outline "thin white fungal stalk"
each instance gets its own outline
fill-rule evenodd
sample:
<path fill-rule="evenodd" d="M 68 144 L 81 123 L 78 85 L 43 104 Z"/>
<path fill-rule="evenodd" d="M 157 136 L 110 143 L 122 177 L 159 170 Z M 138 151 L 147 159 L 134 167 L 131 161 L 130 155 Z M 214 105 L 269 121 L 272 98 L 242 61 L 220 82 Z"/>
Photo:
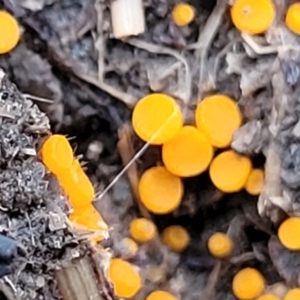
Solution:
<path fill-rule="evenodd" d="M 151 144 L 151 143 L 161 132 L 169 123 L 174 116 L 176 112 L 176 111 L 175 107 L 172 113 L 160 128 L 154 133 L 149 141 L 139 150 L 127 164 L 120 172 L 110 183 L 98 196 L 97 194 L 96 200 L 99 200 L 104 197 L 104 196 L 124 174 L 131 166 L 147 149 Z"/>
<path fill-rule="evenodd" d="M 130 36 L 136 36 L 145 32 L 145 16 L 143 4 L 143 0 L 111 0 L 111 13 L 113 33 L 114 37 L 118 39 L 123 39 Z"/>

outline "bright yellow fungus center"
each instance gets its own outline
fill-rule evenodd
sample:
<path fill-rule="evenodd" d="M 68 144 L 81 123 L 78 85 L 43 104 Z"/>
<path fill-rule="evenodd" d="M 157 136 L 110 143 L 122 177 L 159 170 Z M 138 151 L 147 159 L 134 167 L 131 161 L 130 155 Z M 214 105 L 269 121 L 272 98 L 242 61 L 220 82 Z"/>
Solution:
<path fill-rule="evenodd" d="M 0 54 L 4 54 L 9 52 L 13 49 L 15 48 L 19 41 L 20 37 L 20 31 L 19 26 L 17 21 L 12 15 L 5 11 L 0 11 Z"/>
<path fill-rule="evenodd" d="M 208 243 L 208 248 L 211 254 L 217 257 L 221 257 L 219 258 L 225 257 L 231 254 L 233 248 L 233 244 L 229 236 L 223 233 L 215 233 L 209 238 Z"/>
<path fill-rule="evenodd" d="M 241 125 L 242 121 L 242 117 L 239 108 L 234 100 L 225 95 L 214 95 L 206 98 L 201 101 L 198 105 L 195 114 L 196 124 L 198 128 L 208 139 L 211 144 L 215 147 L 220 148 L 224 148 L 229 146 L 232 140 L 233 134 Z"/>
<path fill-rule="evenodd" d="M 54 175 L 58 176 L 62 173 L 70 169 L 74 159 L 73 155 L 73 151 L 66 137 L 62 135 L 56 134 L 52 135 L 46 139 L 41 148 L 42 161 L 45 165 Z"/>
<path fill-rule="evenodd" d="M 300 35 L 300 2 L 296 2 L 289 6 L 289 7 L 287 10 L 285 21 L 286 24 L 289 29 L 296 34 Z"/>
<path fill-rule="evenodd" d="M 130 227 L 129 229 L 131 237 L 138 242 L 143 243 L 143 242 L 147 242 L 151 240 L 155 237 L 156 233 L 156 227 L 153 222 L 145 218 L 139 218 L 134 220 L 130 223 Z"/>
<path fill-rule="evenodd" d="M 158 167 L 153 167 L 149 169 L 143 173 L 140 179 L 138 188 L 141 201 L 148 210 L 156 214 L 167 214 L 175 210 L 180 204 L 182 199 L 183 193 L 183 184 L 180 178 L 170 173 L 166 168 L 160 166 Z"/>
<path fill-rule="evenodd" d="M 174 138 L 164 144 L 162 148 L 162 158 L 166 168 L 173 174 L 182 177 L 189 177 L 198 175 L 205 171 L 208 167 L 213 157 L 213 148 L 207 138 L 196 128 L 192 126 L 183 126 Z"/>
<path fill-rule="evenodd" d="M 110 261 L 108 272 L 108 277 L 113 284 L 114 285 L 114 289 L 116 296 L 124 298 L 130 298 L 134 296 L 140 289 L 142 285 L 142 280 L 139 274 L 135 269 L 133 265 L 119 258 L 115 258 Z"/>
<path fill-rule="evenodd" d="M 235 25 L 237 29 L 243 32 L 247 32 L 251 34 L 259 34 L 263 33 L 268 30 L 272 23 L 275 17 L 275 8 L 272 0 L 235 0 L 235 1 L 231 9 L 231 16 L 233 24 Z"/>
<path fill-rule="evenodd" d="M 67 195 L 71 204 L 75 209 L 82 208 L 90 204 L 94 198 L 95 194 L 94 188 L 91 182 L 88 177 L 83 170 L 78 160 L 74 159 L 72 165 L 68 171 L 61 173 L 58 177 L 59 181 L 64 191 Z"/>
<path fill-rule="evenodd" d="M 186 3 L 179 3 L 181 4 L 177 4 L 173 9 L 172 14 L 172 18 L 174 22 L 177 26 L 185 26 L 192 22 L 195 16 L 195 11 L 194 7 Z"/>
<path fill-rule="evenodd" d="M 234 294 L 238 299 L 243 300 L 252 300 L 261 295 L 265 288 L 265 282 L 264 278 L 260 272 L 255 269 L 251 268 L 246 268 L 241 270 L 234 276 L 232 284 L 232 287 Z"/>
<path fill-rule="evenodd" d="M 280 241 L 287 249 L 292 250 L 300 250 L 300 218 L 295 217 L 291 217 L 287 219 L 280 225 L 280 226 L 278 230 L 278 237 Z"/>
<path fill-rule="evenodd" d="M 146 300 L 177 300 L 177 298 L 171 294 L 165 291 L 158 290 L 153 292 L 147 296 Z"/>
<path fill-rule="evenodd" d="M 174 98 L 167 95 L 158 93 L 154 93 L 146 96 L 140 100 L 138 102 L 134 108 L 132 116 L 132 125 L 137 135 L 143 140 L 152 144 L 159 145 L 164 143 L 173 138 L 182 126 L 183 124 L 183 117 L 179 107 Z"/>
<path fill-rule="evenodd" d="M 162 235 L 162 239 L 165 244 L 172 250 L 178 252 L 180 252 L 184 250 L 188 245 L 190 241 L 190 237 L 189 234 L 186 229 L 181 226 L 177 225 L 167 227 L 163 232 Z"/>
<path fill-rule="evenodd" d="M 285 296 L 283 300 L 299 300 L 300 298 L 300 288 L 295 288 L 293 289 L 292 289 L 289 291 L 288 292 Z"/>
<path fill-rule="evenodd" d="M 246 182 L 245 186 L 245 190 L 251 195 L 259 195 L 264 185 L 264 171 L 260 169 L 252 169 Z"/>
<path fill-rule="evenodd" d="M 85 208 L 75 209 L 73 213 L 70 214 L 69 219 L 76 224 L 81 227 L 85 228 L 86 230 L 93 231 L 108 231 L 108 227 L 107 225 L 100 214 L 94 207 L 91 203 L 90 205 L 86 206 Z"/>
<path fill-rule="evenodd" d="M 209 170 L 209 174 L 212 181 L 215 186 L 221 191 L 226 193 L 237 192 L 241 190 L 245 185 L 250 173 L 252 166 L 251 160 L 247 156 L 242 156 L 232 150 L 228 150 L 221 153 L 214 158 L 210 166 Z"/>

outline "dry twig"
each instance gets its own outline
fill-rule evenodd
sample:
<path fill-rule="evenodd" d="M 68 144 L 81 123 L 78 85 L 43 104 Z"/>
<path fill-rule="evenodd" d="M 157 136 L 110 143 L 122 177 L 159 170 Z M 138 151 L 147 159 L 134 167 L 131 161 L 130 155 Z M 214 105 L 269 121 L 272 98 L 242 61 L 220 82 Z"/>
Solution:
<path fill-rule="evenodd" d="M 56 276 L 58 283 L 59 288 L 63 296 L 63 300 L 91 300 L 89 299 L 98 300 L 103 300 L 98 284 L 95 274 L 92 268 L 91 262 L 88 258 L 84 258 L 73 265 L 68 265 L 66 268 L 64 267 L 56 271 Z"/>
<path fill-rule="evenodd" d="M 144 33 L 145 29 L 145 20 L 143 4 L 143 0 L 111 0 L 111 14 L 112 20 L 113 34 L 115 38 L 120 39 L 126 38 L 130 36 L 135 36 Z"/>
<path fill-rule="evenodd" d="M 185 69 L 185 83 L 186 89 L 184 98 L 182 99 L 185 104 L 186 104 L 190 101 L 192 90 L 192 76 L 191 74 L 189 65 L 187 60 L 186 57 L 180 54 L 176 51 L 172 49 L 158 45 L 157 45 L 150 43 L 135 38 L 131 38 L 124 41 L 127 42 L 127 43 L 140 49 L 150 52 L 150 53 L 161 54 L 169 55 L 174 57 L 184 65 Z"/>
<path fill-rule="evenodd" d="M 221 272 L 222 262 L 219 260 L 218 260 L 210 274 L 208 278 L 208 281 L 206 286 L 202 297 L 199 298 L 202 300 L 210 300 L 215 298 L 215 288 L 219 278 Z"/>
<path fill-rule="evenodd" d="M 105 45 L 105 41 L 103 31 L 103 5 L 101 0 L 96 0 L 95 3 L 95 9 L 97 13 L 97 38 L 95 42 L 95 46 L 98 51 L 98 78 L 100 82 L 103 82 L 104 80 L 105 67 L 104 62 L 104 58 L 106 50 Z"/>
<path fill-rule="evenodd" d="M 203 84 L 205 76 L 205 72 L 207 65 L 207 54 L 212 42 L 218 31 L 222 21 L 227 8 L 227 2 L 223 0 L 218 0 L 217 4 L 214 9 L 207 21 L 204 28 L 200 33 L 197 43 L 189 46 L 189 49 L 196 49 L 196 56 L 197 60 L 196 67 L 200 66 L 199 71 L 198 95 L 198 99 L 202 99 L 203 88 Z"/>
<path fill-rule="evenodd" d="M 272 110 L 269 123 L 270 139 L 270 143 L 267 152 L 266 156 L 265 173 L 265 184 L 263 189 L 258 200 L 258 211 L 260 215 L 267 213 L 271 208 L 273 204 L 277 204 L 281 203 L 281 208 L 284 203 L 289 206 L 289 202 L 284 199 L 282 186 L 280 176 L 281 161 L 280 154 L 281 150 L 277 141 L 276 138 L 279 132 L 280 126 L 285 115 L 285 108 L 288 104 L 288 99 L 284 94 L 283 89 L 284 81 L 281 74 L 274 74 L 273 81 L 274 93 L 272 105 Z M 285 210 L 289 207 L 285 207 L 284 211 Z"/>
<path fill-rule="evenodd" d="M 132 133 L 129 125 L 125 124 L 119 131 L 119 141 L 117 145 L 119 152 L 123 162 L 123 165 L 126 166 L 134 156 L 135 152 L 134 148 L 132 144 L 132 138 L 131 140 Z M 131 164 L 127 171 L 127 175 L 133 192 L 134 197 L 136 201 L 141 215 L 146 218 L 151 219 L 149 212 L 145 208 L 141 202 L 138 191 L 138 185 L 139 179 L 137 165 L 135 161 L 133 164 Z"/>

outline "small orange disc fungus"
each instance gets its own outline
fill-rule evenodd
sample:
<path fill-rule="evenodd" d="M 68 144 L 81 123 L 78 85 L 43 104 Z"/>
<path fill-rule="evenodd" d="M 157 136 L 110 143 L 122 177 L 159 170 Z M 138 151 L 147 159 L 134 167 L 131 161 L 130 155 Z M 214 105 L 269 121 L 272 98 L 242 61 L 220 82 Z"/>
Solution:
<path fill-rule="evenodd" d="M 295 288 L 290 290 L 289 290 L 285 296 L 283 300 L 299 300 L 300 298 L 300 288 Z"/>
<path fill-rule="evenodd" d="M 183 184 L 180 178 L 172 174 L 164 167 L 160 166 L 156 167 L 153 167 L 144 172 L 140 179 L 138 188 L 141 201 L 148 210 L 156 214 L 167 214 L 173 211 L 180 205 L 183 195 Z"/>
<path fill-rule="evenodd" d="M 276 283 L 269 285 L 268 286 L 265 291 L 265 294 L 270 294 L 275 295 L 281 299 L 282 300 L 289 290 L 289 289 L 285 283 L 283 282 L 276 282 Z"/>
<path fill-rule="evenodd" d="M 137 103 L 133 111 L 132 122 L 133 127 L 137 135 L 143 140 L 152 144 L 160 145 L 166 142 L 175 136 L 179 130 L 183 125 L 183 117 L 180 108 L 174 99 L 166 94 L 155 93 L 146 96 Z"/>
<path fill-rule="evenodd" d="M 279 227 L 278 232 L 278 237 L 280 241 L 287 249 L 297 251 L 295 250 L 300 250 L 300 218 L 294 217 L 289 217 L 291 218 L 287 218 L 284 222 L 283 221 Z"/>
<path fill-rule="evenodd" d="M 147 296 L 146 300 L 177 300 L 177 298 L 171 294 L 165 291 L 158 290 L 153 292 Z"/>
<path fill-rule="evenodd" d="M 66 137 L 62 135 L 56 134 L 46 139 L 41 148 L 42 161 L 47 168 L 55 175 L 57 176 L 61 173 L 66 171 L 70 169 L 74 159 L 73 155 L 73 151 Z"/>
<path fill-rule="evenodd" d="M 251 195 L 259 195 L 264 185 L 264 171 L 260 169 L 252 169 L 246 182 L 245 186 L 245 190 Z"/>
<path fill-rule="evenodd" d="M 241 190 L 245 185 L 247 179 L 250 173 L 252 166 L 251 161 L 248 157 L 242 156 L 238 154 L 231 150 L 229 150 L 221 153 L 214 158 L 210 166 L 209 173 L 211 179 L 214 185 L 221 191 L 227 193 L 237 192 Z"/>
<path fill-rule="evenodd" d="M 67 172 L 61 173 L 58 177 L 61 185 L 64 191 L 68 196 L 71 204 L 75 209 L 83 207 L 91 203 L 95 195 L 94 187 L 88 177 L 83 170 L 78 160 L 74 159 L 71 168 Z"/>
<path fill-rule="evenodd" d="M 172 173 L 178 176 L 183 177 L 189 177 L 198 175 L 203 172 L 207 169 L 213 157 L 213 148 L 206 137 L 196 128 L 192 126 L 183 126 L 174 138 L 167 142 L 162 146 L 162 159 L 164 163 L 166 168 Z"/>
<path fill-rule="evenodd" d="M 134 296 L 140 289 L 142 285 L 142 280 L 139 274 L 135 269 L 133 265 L 119 258 L 115 258 L 110 261 L 108 272 L 108 276 L 109 280 L 113 283 L 116 296 L 123 298 L 130 298 Z"/>
<path fill-rule="evenodd" d="M 272 294 L 267 294 L 263 295 L 257 298 L 257 300 L 281 300 L 281 298 L 276 295 Z"/>
<path fill-rule="evenodd" d="M 246 32 L 252 34 L 261 34 L 268 30 L 272 23 L 274 19 L 276 14 L 274 5 L 272 0 L 236 0 L 231 9 L 231 15 L 232 21 L 235 26 L 239 31 Z"/>
<path fill-rule="evenodd" d="M 233 243 L 229 236 L 226 234 L 219 232 L 214 234 L 209 238 L 208 243 L 208 248 L 211 254 L 215 256 L 216 257 L 222 258 L 230 255 L 233 249 Z"/>
<path fill-rule="evenodd" d="M 194 7 L 186 3 L 178 3 L 173 9 L 172 14 L 172 18 L 174 22 L 177 26 L 185 26 L 191 23 L 194 19 L 195 15 L 195 11 Z"/>
<path fill-rule="evenodd" d="M 19 26 L 17 21 L 12 15 L 5 11 L 0 11 L 0 54 L 4 54 L 9 52 L 13 49 L 15 48 L 19 41 L 20 37 L 20 31 Z"/>
<path fill-rule="evenodd" d="M 79 226 L 84 228 L 90 231 L 108 231 L 108 227 L 107 225 L 100 214 L 94 207 L 91 203 L 90 205 L 89 205 L 82 209 L 74 210 L 74 212 L 69 215 L 69 217 L 70 221 L 71 221 Z"/>
<path fill-rule="evenodd" d="M 156 227 L 153 222 L 145 218 L 137 218 L 132 221 L 129 226 L 129 231 L 132 238 L 138 242 L 142 243 L 147 242 L 151 240 L 155 237 L 156 233 Z"/>
<path fill-rule="evenodd" d="M 123 238 L 120 243 L 125 252 L 125 253 L 128 258 L 132 258 L 133 257 L 137 254 L 138 250 L 138 245 L 133 239 L 129 238 Z"/>
<path fill-rule="evenodd" d="M 233 134 L 241 125 L 242 121 L 241 113 L 235 101 L 228 97 L 224 95 L 213 95 L 202 100 L 198 105 L 195 114 L 196 124 L 199 130 L 205 135 L 206 135 L 210 142 L 214 147 L 220 148 L 224 148 L 229 146 L 232 140 Z"/>
<path fill-rule="evenodd" d="M 296 34 L 300 35 L 300 2 L 295 2 L 297 3 L 294 3 L 288 7 L 285 19 L 286 26 L 293 32 Z"/>
<path fill-rule="evenodd" d="M 166 228 L 164 230 L 162 234 L 162 239 L 166 246 L 172 250 L 177 252 L 181 252 L 186 249 L 190 241 L 190 237 L 189 234 L 186 229 L 181 226 L 177 225 L 173 225 Z"/>
<path fill-rule="evenodd" d="M 241 300 L 250 300 L 254 299 L 263 293 L 263 292 L 265 288 L 265 280 L 261 273 L 255 269 L 251 268 L 245 268 L 241 270 L 234 276 L 232 284 L 233 292 L 236 297 Z"/>

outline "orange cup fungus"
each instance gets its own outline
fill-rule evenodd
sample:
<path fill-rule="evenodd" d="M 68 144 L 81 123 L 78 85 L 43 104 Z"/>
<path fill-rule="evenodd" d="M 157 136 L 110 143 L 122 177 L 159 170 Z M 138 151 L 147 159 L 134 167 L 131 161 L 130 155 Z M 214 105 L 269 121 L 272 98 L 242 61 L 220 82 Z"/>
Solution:
<path fill-rule="evenodd" d="M 195 11 L 194 7 L 186 3 L 178 3 L 173 9 L 172 14 L 172 18 L 174 22 L 177 26 L 185 26 L 191 23 L 194 19 L 195 15 Z"/>
<path fill-rule="evenodd" d="M 226 257 L 230 255 L 233 249 L 233 243 L 229 236 L 226 234 L 219 232 L 214 234 L 209 238 L 208 243 L 208 248 L 211 254 L 216 257 L 221 258 Z"/>
<path fill-rule="evenodd" d="M 264 171 L 260 169 L 252 169 L 246 182 L 245 186 L 245 190 L 251 195 L 259 195 L 264 185 Z"/>
<path fill-rule="evenodd" d="M 242 116 L 240 111 L 235 101 L 228 97 L 224 95 L 214 95 L 206 98 L 201 101 L 198 105 L 195 114 L 196 124 L 198 128 L 208 139 L 212 146 L 219 148 L 224 148 L 229 146 L 232 140 L 233 134 L 241 125 L 242 121 Z"/>
<path fill-rule="evenodd" d="M 158 214 L 167 214 L 173 211 L 180 205 L 183 195 L 183 184 L 180 178 L 172 174 L 164 167 L 160 166 L 156 167 L 152 167 L 143 173 L 140 179 L 138 188 L 141 201 L 146 208 L 153 213 Z"/>
<path fill-rule="evenodd" d="M 146 96 L 137 103 L 133 111 L 132 120 L 132 125 L 137 135 L 143 140 L 151 144 L 160 145 L 166 142 L 174 137 L 183 125 L 183 117 L 180 108 L 174 99 L 166 94 L 155 93 Z"/>
<path fill-rule="evenodd" d="M 294 3 L 288 7 L 285 19 L 286 26 L 294 33 L 298 35 L 300 35 L 300 2 L 295 2 L 297 3 Z"/>
<path fill-rule="evenodd" d="M 142 280 L 139 274 L 135 269 L 133 265 L 119 258 L 115 258 L 110 261 L 110 264 L 108 270 L 108 276 L 109 280 L 113 283 L 116 296 L 123 298 L 130 298 L 134 296 L 140 289 L 142 285 Z"/>
<path fill-rule="evenodd" d="M 278 232 L 278 237 L 281 243 L 288 249 L 294 251 L 300 250 L 300 218 L 294 217 L 290 217 L 283 221 L 279 227 Z"/>
<path fill-rule="evenodd" d="M 12 15 L 7 12 L 2 10 L 1 12 L 0 10 L 0 54 L 4 54 L 9 52 L 13 49 L 15 48 L 19 41 L 20 37 L 20 31 L 19 26 L 17 21 Z"/>
<path fill-rule="evenodd" d="M 147 296 L 146 300 L 177 300 L 177 298 L 171 294 L 165 291 L 159 290 L 153 292 Z"/>
<path fill-rule="evenodd" d="M 231 9 L 231 15 L 232 21 L 235 26 L 239 31 L 246 32 L 252 34 L 261 34 L 268 30 L 272 23 L 274 19 L 276 14 L 274 5 L 272 0 L 235 0 L 235 1 Z"/>
<path fill-rule="evenodd" d="M 87 230 L 95 232 L 96 231 L 108 231 L 108 227 L 107 225 L 100 214 L 94 207 L 91 203 L 90 205 L 89 205 L 82 209 L 75 209 L 69 216 L 70 221 L 71 221 L 75 224 Z"/>
<path fill-rule="evenodd" d="M 255 269 L 251 268 L 245 268 L 241 270 L 234 276 L 233 280 L 232 285 L 233 292 L 236 297 L 241 300 L 252 300 L 261 295 L 263 292 L 265 288 L 265 280 L 261 273 Z"/>
<path fill-rule="evenodd" d="M 282 299 L 278 296 L 273 294 L 267 294 L 263 295 L 257 298 L 257 300 L 280 300 Z"/>
<path fill-rule="evenodd" d="M 172 250 L 177 252 L 181 252 L 186 249 L 190 241 L 190 237 L 189 234 L 186 229 L 181 226 L 177 225 L 173 225 L 166 228 L 164 230 L 162 234 L 162 239 L 166 246 Z"/>
<path fill-rule="evenodd" d="M 300 288 L 295 288 L 290 290 L 289 290 L 285 296 L 283 300 L 299 300 L 300 298 Z"/>
<path fill-rule="evenodd" d="M 136 241 L 142 243 L 147 242 L 151 240 L 155 237 L 156 233 L 156 227 L 153 222 L 145 218 L 137 218 L 132 221 L 129 226 L 129 231 L 132 238 Z"/>
<path fill-rule="evenodd" d="M 183 126 L 174 138 L 167 142 L 162 146 L 162 159 L 164 163 L 166 168 L 172 173 L 178 176 L 182 177 L 186 177 L 195 176 L 205 171 L 208 167 L 213 157 L 213 148 L 206 137 L 196 128 L 192 126 Z"/>
<path fill-rule="evenodd" d="M 138 245 L 133 239 L 129 238 L 123 238 L 120 243 L 122 247 L 125 251 L 125 253 L 128 258 L 132 258 L 133 257 L 137 254 L 138 250 Z"/>
<path fill-rule="evenodd" d="M 74 159 L 73 155 L 73 151 L 66 137 L 58 134 L 54 134 L 47 138 L 43 144 L 41 148 L 41 153 L 42 161 L 47 168 L 55 175 L 57 176 L 61 173 L 66 171 L 70 169 Z"/>
<path fill-rule="evenodd" d="M 73 158 L 73 162 L 70 169 L 65 172 L 60 174 L 58 178 L 62 187 L 64 191 L 67 195 L 71 204 L 75 209 L 83 207 L 91 203 L 95 195 L 94 187 L 88 177 L 83 170 L 78 160 Z"/>
<path fill-rule="evenodd" d="M 211 179 L 214 185 L 221 191 L 226 193 L 237 192 L 241 190 L 245 186 L 246 182 L 251 170 L 252 166 L 251 161 L 248 157 L 242 156 L 238 154 L 231 150 L 229 150 L 221 153 L 214 158 L 210 166 L 209 173 Z"/>

